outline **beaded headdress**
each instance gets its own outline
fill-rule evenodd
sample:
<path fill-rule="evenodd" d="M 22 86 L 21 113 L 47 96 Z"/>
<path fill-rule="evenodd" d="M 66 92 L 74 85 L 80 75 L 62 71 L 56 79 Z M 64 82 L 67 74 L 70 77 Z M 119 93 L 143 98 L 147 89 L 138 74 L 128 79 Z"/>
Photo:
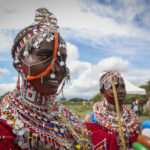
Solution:
<path fill-rule="evenodd" d="M 117 84 L 118 83 L 118 79 L 121 78 L 122 78 L 119 72 L 112 70 L 110 71 L 108 71 L 101 77 L 100 82 L 100 92 L 103 88 L 107 90 L 108 89 L 112 86 L 111 83 L 111 78 L 114 78 L 114 84 Z"/>
<path fill-rule="evenodd" d="M 66 70 L 64 71 L 68 71 L 68 68 L 65 67 L 65 62 L 62 61 L 59 50 L 61 48 L 65 48 L 66 50 L 66 44 L 65 42 L 59 34 L 59 27 L 57 24 L 57 20 L 54 15 L 45 8 L 40 8 L 36 10 L 35 20 L 34 24 L 33 24 L 26 28 L 21 31 L 17 36 L 15 40 L 15 42 L 12 49 L 12 54 L 14 59 L 14 63 L 16 67 L 17 70 L 23 74 L 22 71 L 22 69 L 20 63 L 20 59 L 21 59 L 20 55 L 22 52 L 23 56 L 28 56 L 29 54 L 29 50 L 31 50 L 31 48 L 39 48 L 40 44 L 42 43 L 45 38 L 47 42 L 55 41 L 54 54 L 51 63 L 45 71 L 40 74 L 36 76 L 29 76 L 31 75 L 29 73 L 27 78 L 23 75 L 22 76 L 28 80 L 32 80 L 43 77 L 44 76 L 51 70 L 56 60 L 57 60 L 62 68 Z M 30 69 L 30 67 L 27 63 L 27 65 L 29 68 Z M 53 75 L 52 77 L 54 78 L 55 76 Z M 30 70 L 28 72 L 30 73 Z"/>

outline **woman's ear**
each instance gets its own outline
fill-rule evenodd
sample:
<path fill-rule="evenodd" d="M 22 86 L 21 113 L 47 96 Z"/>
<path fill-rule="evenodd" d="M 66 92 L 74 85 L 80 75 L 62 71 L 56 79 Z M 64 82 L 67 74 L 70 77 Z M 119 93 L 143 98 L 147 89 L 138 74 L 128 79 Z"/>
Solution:
<path fill-rule="evenodd" d="M 104 90 L 102 86 L 100 89 L 100 92 L 103 96 L 104 94 Z"/>

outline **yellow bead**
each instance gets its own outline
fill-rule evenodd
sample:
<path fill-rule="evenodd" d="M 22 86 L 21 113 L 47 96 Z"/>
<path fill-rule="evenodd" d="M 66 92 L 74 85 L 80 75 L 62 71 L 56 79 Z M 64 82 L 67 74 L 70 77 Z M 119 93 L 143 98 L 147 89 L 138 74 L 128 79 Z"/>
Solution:
<path fill-rule="evenodd" d="M 32 139 L 32 137 L 30 136 L 28 136 L 28 139 Z"/>
<path fill-rule="evenodd" d="M 76 148 L 80 150 L 81 146 L 80 145 L 76 145 Z"/>

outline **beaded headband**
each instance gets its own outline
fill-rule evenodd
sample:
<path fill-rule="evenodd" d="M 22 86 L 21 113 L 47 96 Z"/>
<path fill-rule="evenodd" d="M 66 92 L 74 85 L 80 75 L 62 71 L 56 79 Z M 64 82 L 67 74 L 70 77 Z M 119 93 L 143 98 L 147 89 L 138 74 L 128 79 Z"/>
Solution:
<path fill-rule="evenodd" d="M 26 44 L 26 43 L 34 37 L 37 36 L 43 32 L 49 31 L 53 33 L 56 32 L 58 33 L 59 29 L 59 26 L 57 24 L 57 20 L 54 16 L 53 13 L 49 12 L 46 8 L 40 8 L 36 10 L 36 12 L 34 24 L 33 26 L 28 28 L 21 33 L 18 37 L 22 38 L 21 39 L 18 43 L 17 49 L 18 51 L 22 50 L 22 49 Z"/>
<path fill-rule="evenodd" d="M 121 76 L 119 72 L 115 71 L 107 71 L 106 75 L 104 75 L 100 81 L 100 88 L 101 90 L 104 85 L 106 90 L 110 88 L 111 86 L 111 82 L 110 80 L 113 76 L 114 78 L 114 82 L 116 85 L 117 81 L 115 77 L 120 78 L 121 78 Z M 108 84 L 109 81 L 110 84 Z"/>

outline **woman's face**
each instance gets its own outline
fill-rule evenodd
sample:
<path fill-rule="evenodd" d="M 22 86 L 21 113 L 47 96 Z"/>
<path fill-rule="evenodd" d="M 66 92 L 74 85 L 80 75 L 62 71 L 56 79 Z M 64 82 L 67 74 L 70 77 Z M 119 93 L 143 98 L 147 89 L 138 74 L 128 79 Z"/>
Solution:
<path fill-rule="evenodd" d="M 120 79 L 119 77 L 117 81 L 116 79 L 115 86 L 116 88 L 118 101 L 119 105 L 123 104 L 126 96 L 126 91 L 124 82 L 122 77 L 120 77 Z M 108 101 L 110 103 L 115 105 L 115 100 L 113 90 L 111 85 L 108 89 L 104 89 L 104 95 Z M 106 81 L 109 82 L 111 81 Z"/>
<path fill-rule="evenodd" d="M 54 41 L 48 42 L 45 40 L 41 43 L 39 48 L 30 50 L 29 55 L 28 57 L 21 56 L 25 63 L 29 64 L 30 65 L 38 63 L 37 65 L 34 65 L 30 67 L 30 74 L 31 76 L 35 76 L 40 74 L 46 70 L 47 68 L 51 63 L 53 58 L 54 48 Z M 41 81 L 41 78 L 35 79 L 36 80 L 31 80 L 31 83 L 34 88 L 40 92 L 45 95 L 51 95 L 56 94 L 58 88 L 60 84 L 64 78 L 66 74 L 60 67 L 59 62 L 55 61 L 55 63 L 52 70 L 45 76 L 43 77 L 43 81 Z M 60 48 L 60 52 L 61 58 L 65 64 L 67 55 L 66 52 L 66 48 Z M 25 75 L 27 76 L 28 75 L 29 67 L 27 67 L 23 62 L 22 64 L 23 70 Z M 55 78 L 53 79 L 49 76 L 53 73 L 55 74 Z M 47 60 L 47 61 L 43 62 L 44 60 Z M 48 60 L 47 59 L 49 58 L 52 58 Z M 41 63 L 42 61 L 43 63 Z"/>

